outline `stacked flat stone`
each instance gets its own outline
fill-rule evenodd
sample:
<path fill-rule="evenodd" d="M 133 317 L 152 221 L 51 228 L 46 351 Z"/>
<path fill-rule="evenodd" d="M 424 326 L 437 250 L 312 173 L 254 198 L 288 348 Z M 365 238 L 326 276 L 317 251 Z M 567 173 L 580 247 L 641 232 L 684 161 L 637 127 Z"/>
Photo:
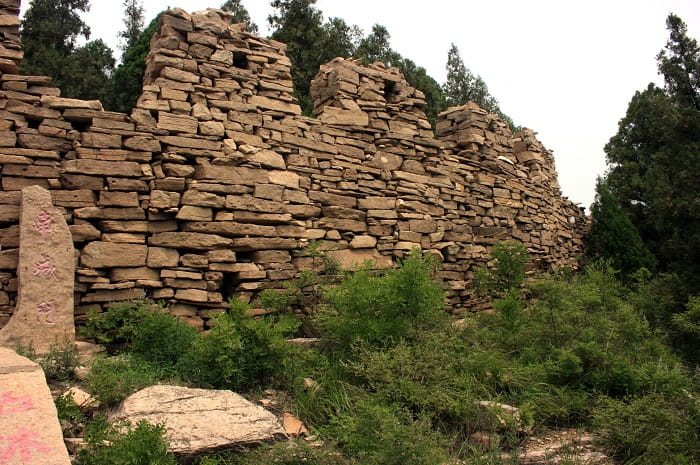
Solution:
<path fill-rule="evenodd" d="M 0 73 L 17 74 L 23 57 L 23 48 L 19 36 L 19 30 L 20 22 L 19 18 L 20 0 L 0 0 Z"/>
<path fill-rule="evenodd" d="M 231 296 L 253 301 L 263 289 L 283 289 L 286 282 L 319 265 L 302 250 L 312 241 L 347 268 L 371 258 L 379 269 L 388 267 L 415 247 L 436 255 L 443 263 L 440 274 L 450 288 L 449 300 L 456 311 L 473 305 L 470 281 L 474 269 L 485 262 L 494 242 L 512 237 L 523 241 L 544 269 L 575 264 L 586 220 L 581 209 L 560 196 L 552 154 L 543 148 L 530 130 L 513 135 L 506 124 L 472 103 L 440 114 L 436 140 L 424 115 L 425 99 L 397 70 L 378 63 L 363 68 L 357 61 L 338 58 L 323 66 L 312 85 L 316 119 L 303 116 L 293 97 L 290 68 L 284 44 L 247 33 L 242 25 L 230 24 L 230 14 L 215 9 L 191 14 L 172 9 L 163 15 L 152 41 L 141 95 L 131 115 L 103 111 L 100 103 L 63 99 L 47 78 L 5 74 L 0 77 L 0 160 L 3 164 L 0 174 L 0 326 L 15 305 L 19 189 L 35 183 L 51 190 L 54 204 L 63 209 L 76 245 L 76 322 L 92 307 L 102 310 L 116 301 L 147 296 L 167 302 L 175 315 L 202 329 L 213 314 L 224 310 Z"/>

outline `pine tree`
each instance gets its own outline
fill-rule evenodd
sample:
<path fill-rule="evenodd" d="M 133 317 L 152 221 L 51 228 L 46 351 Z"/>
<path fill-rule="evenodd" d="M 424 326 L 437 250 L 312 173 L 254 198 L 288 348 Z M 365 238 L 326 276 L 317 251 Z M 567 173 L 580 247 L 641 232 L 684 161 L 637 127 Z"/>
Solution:
<path fill-rule="evenodd" d="M 258 27 L 252 20 L 246 8 L 242 5 L 241 0 L 227 0 L 220 8 L 226 11 L 232 12 L 232 23 L 245 23 L 248 31 L 255 34 L 259 33 Z"/>
<path fill-rule="evenodd" d="M 700 292 L 700 201 L 697 187 L 700 183 L 700 110 L 698 103 L 700 92 L 698 77 L 700 66 L 700 49 L 696 40 L 687 36 L 687 28 L 681 19 L 670 13 L 666 22 L 670 36 L 665 48 L 656 58 L 665 82 L 664 90 L 651 83 L 644 91 L 636 93 L 630 103 L 625 116 L 620 122 L 618 132 L 605 147 L 609 165 L 608 184 L 620 201 L 621 206 L 638 229 L 645 243 L 658 260 L 660 271 L 677 273 L 688 285 L 691 292 Z"/>
<path fill-rule="evenodd" d="M 596 188 L 596 195 L 595 200 L 591 207 L 591 225 L 586 237 L 586 255 L 593 260 L 604 258 L 610 260 L 613 267 L 623 272 L 623 277 L 629 277 L 640 268 L 654 269 L 655 259 L 642 240 L 640 235 L 630 219 L 620 207 L 614 195 L 607 186 L 603 178 L 598 177 Z"/>
<path fill-rule="evenodd" d="M 46 75 L 55 79 L 56 84 L 62 84 L 61 76 L 64 68 L 66 58 L 75 51 L 77 38 L 82 35 L 87 39 L 90 35 L 90 28 L 83 22 L 78 13 L 89 11 L 89 0 L 33 0 L 26 12 L 22 22 L 21 37 L 24 48 L 24 57 L 21 68 L 22 74 L 35 75 Z"/>
<path fill-rule="evenodd" d="M 122 61 L 113 74 L 110 86 L 109 96 L 104 102 L 106 108 L 113 111 L 128 113 L 133 109 L 142 89 L 143 76 L 145 68 L 145 59 L 150 49 L 150 40 L 157 29 L 158 21 L 163 13 L 161 11 L 125 50 L 122 56 Z"/>
<path fill-rule="evenodd" d="M 451 44 L 448 54 L 448 58 L 446 67 L 447 73 L 447 78 L 442 88 L 444 96 L 447 106 L 459 106 L 471 101 L 476 103 L 482 108 L 491 113 L 498 114 L 513 130 L 517 129 L 514 124 L 511 118 L 506 115 L 501 111 L 497 99 L 491 95 L 485 82 L 479 75 L 474 75 L 469 68 L 466 67 L 455 44 Z"/>
<path fill-rule="evenodd" d="M 110 48 L 101 40 L 90 42 L 80 48 L 76 46 L 77 38 L 81 35 L 88 39 L 90 35 L 90 28 L 81 19 L 79 13 L 89 11 L 89 0 L 34 0 L 27 11 L 22 24 L 21 37 L 24 45 L 25 55 L 21 69 L 22 74 L 50 76 L 57 87 L 61 88 L 64 96 L 83 99 L 101 99 L 106 96 L 110 77 L 114 68 L 114 59 Z"/>
<path fill-rule="evenodd" d="M 143 8 L 141 0 L 123 0 L 124 14 L 124 19 L 123 19 L 125 30 L 118 32 L 122 42 L 120 46 L 124 52 L 137 40 L 144 27 L 144 17 Z"/>

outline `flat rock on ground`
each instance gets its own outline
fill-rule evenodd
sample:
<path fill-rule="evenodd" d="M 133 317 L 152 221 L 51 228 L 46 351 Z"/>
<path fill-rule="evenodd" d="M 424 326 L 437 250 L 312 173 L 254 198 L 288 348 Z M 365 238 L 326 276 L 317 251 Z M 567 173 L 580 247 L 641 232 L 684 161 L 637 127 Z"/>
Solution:
<path fill-rule="evenodd" d="M 56 409 L 43 372 L 40 366 L 26 358 L 18 355 L 10 349 L 0 348 L 0 465 L 71 465 L 70 459 L 64 443 L 61 429 L 57 417 Z"/>
<path fill-rule="evenodd" d="M 271 441 L 285 437 L 285 430 L 273 414 L 230 391 L 197 389 L 176 386 L 159 385 L 146 388 L 128 397 L 110 416 L 110 421 L 125 420 L 135 424 L 142 420 L 155 424 L 163 424 L 173 453 L 183 456 L 195 456 L 217 450 L 242 448 L 248 445 Z"/>

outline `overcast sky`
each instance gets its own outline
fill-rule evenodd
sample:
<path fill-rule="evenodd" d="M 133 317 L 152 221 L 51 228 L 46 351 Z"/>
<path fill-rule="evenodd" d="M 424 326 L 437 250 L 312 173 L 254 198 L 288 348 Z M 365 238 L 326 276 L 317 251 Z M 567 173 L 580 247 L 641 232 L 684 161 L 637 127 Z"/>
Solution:
<path fill-rule="evenodd" d="M 669 12 L 674 12 L 685 21 L 692 37 L 700 38 L 700 0 L 587 0 L 582 2 L 506 0 L 490 1 L 445 0 L 319 0 L 316 5 L 324 14 L 324 18 L 340 17 L 368 32 L 375 22 L 386 26 L 391 34 L 392 47 L 424 68 L 440 83 L 444 83 L 447 52 L 452 42 L 458 46 L 465 63 L 474 73 L 482 76 L 503 110 L 518 124 L 535 130 L 546 147 L 554 151 L 562 191 L 572 200 L 587 207 L 593 202 L 595 178 L 605 171 L 604 146 L 614 134 L 632 96 L 652 81 L 660 83 L 655 58 L 668 39 L 664 21 Z M 91 0 L 92 7 L 85 19 L 92 29 L 92 39 L 101 38 L 116 49 L 118 31 L 123 28 L 122 0 Z M 143 0 L 147 22 L 166 7 L 179 7 L 191 12 L 221 5 L 224 0 Z M 242 0 L 263 35 L 269 34 L 266 17 L 272 12 L 269 0 Z M 23 0 L 24 9 L 30 3 Z"/>

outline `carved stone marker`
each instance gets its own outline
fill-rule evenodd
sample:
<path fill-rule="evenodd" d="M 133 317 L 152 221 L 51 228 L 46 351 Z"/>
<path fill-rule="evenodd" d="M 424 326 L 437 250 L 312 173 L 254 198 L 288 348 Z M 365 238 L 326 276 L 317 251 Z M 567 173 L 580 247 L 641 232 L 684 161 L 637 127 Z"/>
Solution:
<path fill-rule="evenodd" d="M 64 443 L 61 429 L 57 417 L 57 412 L 42 370 L 39 365 L 9 349 L 0 348 L 0 426 L 0 465 L 70 465 L 70 460 Z"/>
<path fill-rule="evenodd" d="M 7 325 L 0 330 L 0 346 L 14 348 L 19 344 L 26 346 L 31 344 L 38 353 L 46 353 L 53 342 L 74 341 L 75 331 L 73 314 L 74 310 L 74 251 L 72 237 L 65 220 L 60 211 L 53 207 L 50 192 L 38 186 L 31 186 L 23 189 L 22 194 L 20 218 L 20 243 L 18 268 L 19 288 L 17 306 Z"/>

